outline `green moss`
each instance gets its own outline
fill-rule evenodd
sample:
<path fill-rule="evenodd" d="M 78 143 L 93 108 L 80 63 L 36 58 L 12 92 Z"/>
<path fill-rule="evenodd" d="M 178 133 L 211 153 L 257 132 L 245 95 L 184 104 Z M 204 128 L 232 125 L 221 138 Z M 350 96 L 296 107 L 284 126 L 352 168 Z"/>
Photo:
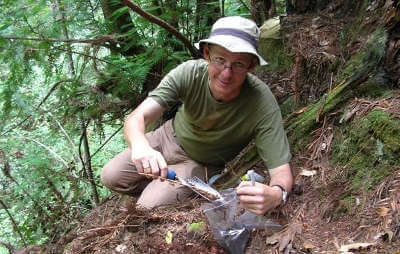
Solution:
<path fill-rule="evenodd" d="M 360 86 L 358 90 L 357 91 L 357 95 L 355 96 L 362 97 L 375 98 L 388 97 L 393 93 L 385 84 L 381 84 L 374 82 L 366 82 L 364 85 Z"/>
<path fill-rule="evenodd" d="M 332 147 L 332 153 L 331 162 L 336 165 L 345 166 L 349 171 L 353 190 L 357 190 L 363 188 L 369 189 L 380 182 L 384 177 L 388 175 L 399 162 L 400 148 L 400 121 L 396 119 L 391 118 L 389 114 L 378 110 L 373 110 L 366 116 L 361 119 L 356 120 L 344 128 L 342 135 L 338 134 Z"/>
<path fill-rule="evenodd" d="M 285 46 L 282 39 L 260 39 L 259 52 L 269 64 L 267 66 L 259 67 L 259 69 L 282 73 L 288 71 L 292 65 L 293 61 L 291 54 L 288 53 L 288 49 Z"/>
<path fill-rule="evenodd" d="M 297 107 L 294 102 L 294 96 L 291 96 L 285 100 L 280 106 L 281 111 L 283 118 L 284 118 L 291 113 L 296 110 Z"/>
<path fill-rule="evenodd" d="M 347 5 L 347 9 L 353 9 L 358 10 L 358 12 L 355 16 L 353 13 L 354 17 L 354 18 L 352 22 L 348 22 L 347 24 L 342 30 L 339 34 L 339 40 L 342 51 L 346 51 L 346 49 L 350 43 L 355 41 L 361 36 L 359 35 L 364 35 L 368 32 L 364 31 L 367 29 L 362 29 L 361 25 L 367 14 L 366 12 L 366 8 L 368 4 L 368 1 L 362 0 L 364 1 L 349 1 Z"/>
<path fill-rule="evenodd" d="M 371 126 L 372 129 L 377 138 L 382 141 L 385 145 L 384 149 L 388 150 L 394 153 L 399 153 L 400 147 L 400 121 L 392 119 L 387 113 L 378 110 L 374 110 L 370 112 L 369 117 L 365 119 L 364 126 Z"/>

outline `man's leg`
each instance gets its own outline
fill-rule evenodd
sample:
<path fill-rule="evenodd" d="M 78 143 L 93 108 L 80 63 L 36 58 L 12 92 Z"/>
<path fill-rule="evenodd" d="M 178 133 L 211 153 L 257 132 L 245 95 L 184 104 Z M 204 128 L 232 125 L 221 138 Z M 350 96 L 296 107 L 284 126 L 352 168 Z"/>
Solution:
<path fill-rule="evenodd" d="M 178 183 L 173 183 L 169 181 L 162 181 L 159 179 L 152 181 L 146 186 L 137 202 L 138 206 L 143 207 L 149 209 L 159 206 L 164 205 L 175 204 L 183 201 L 193 194 L 192 190 L 187 187 L 182 185 Z M 187 161 L 179 164 L 172 165 L 168 165 L 170 170 L 174 170 L 179 177 L 186 178 L 191 177 L 195 175 L 202 178 L 204 169 L 202 166 L 194 162 Z"/>
<path fill-rule="evenodd" d="M 162 205 L 177 203 L 188 197 L 192 193 L 191 190 L 178 184 L 173 185 L 168 181 L 150 180 L 143 176 L 138 174 L 136 169 L 130 157 L 130 149 L 126 149 L 119 154 L 104 166 L 101 175 L 102 181 L 106 187 L 117 192 L 130 195 L 137 194 L 145 188 L 138 201 L 138 205 L 147 208 L 151 208 Z M 172 121 L 168 121 L 158 129 L 150 133 L 146 134 L 150 144 L 153 148 L 162 153 L 170 169 L 175 170 L 178 176 L 185 178 L 197 176 L 204 180 L 205 172 L 203 166 L 196 162 L 190 159 L 180 146 L 175 136 L 172 125 Z"/>
<path fill-rule="evenodd" d="M 186 178 L 194 176 L 197 176 L 204 180 L 205 174 L 204 167 L 200 164 L 194 161 L 187 155 L 179 144 L 174 132 L 172 124 L 172 121 L 168 121 L 161 127 L 154 132 L 149 136 L 150 144 L 162 153 L 168 165 L 169 170 L 174 170 L 179 177 Z M 146 186 L 137 202 L 138 205 L 149 209 L 155 207 L 163 205 L 174 204 L 182 201 L 191 195 L 192 191 L 187 187 L 177 184 L 173 184 L 169 181 L 162 181 L 158 179 L 153 181 Z"/>

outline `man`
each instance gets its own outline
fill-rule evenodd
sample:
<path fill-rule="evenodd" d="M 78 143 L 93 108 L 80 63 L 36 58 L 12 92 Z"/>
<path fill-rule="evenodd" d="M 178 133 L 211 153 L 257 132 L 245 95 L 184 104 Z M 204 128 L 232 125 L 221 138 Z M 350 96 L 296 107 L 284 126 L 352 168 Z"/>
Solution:
<path fill-rule="evenodd" d="M 253 186 L 248 182 L 243 182 L 236 188 L 241 205 L 250 212 L 261 214 L 283 203 L 292 187 L 293 179 L 289 163 L 291 157 L 286 136 L 283 129 L 280 111 L 274 96 L 265 84 L 250 73 L 259 65 L 267 64 L 257 51 L 259 30 L 255 23 L 242 17 L 226 17 L 220 19 L 213 25 L 210 37 L 199 42 L 197 46 L 202 52 L 204 59 L 187 61 L 172 70 L 138 107 L 128 116 L 124 125 L 124 135 L 129 147 L 106 164 L 101 175 L 103 183 L 109 188 L 120 193 L 129 194 L 141 193 L 137 204 L 148 209 L 162 205 L 177 203 L 188 197 L 192 192 L 186 187 L 172 184 L 159 179 L 151 180 L 137 173 L 151 174 L 165 178 L 169 169 L 175 170 L 178 176 L 185 178 L 196 176 L 205 179 L 206 173 L 211 176 L 219 172 L 226 162 L 232 159 L 254 138 L 258 153 L 268 168 L 271 178 L 269 185 L 257 183 Z M 160 117 L 165 110 L 175 105 L 180 100 L 182 104 L 174 118 L 156 130 L 145 134 L 146 126 Z"/>

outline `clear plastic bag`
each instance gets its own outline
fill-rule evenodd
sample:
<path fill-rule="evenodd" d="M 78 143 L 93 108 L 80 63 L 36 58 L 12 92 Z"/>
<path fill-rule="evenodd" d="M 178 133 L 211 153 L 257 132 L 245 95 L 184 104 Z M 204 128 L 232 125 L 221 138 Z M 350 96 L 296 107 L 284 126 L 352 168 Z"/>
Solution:
<path fill-rule="evenodd" d="M 241 224 L 236 222 L 235 218 L 237 212 L 238 200 L 235 189 L 228 189 L 221 192 L 222 198 L 211 203 L 202 204 L 202 209 L 207 218 L 208 221 L 215 239 L 220 245 L 232 254 L 239 254 L 243 253 L 250 235 L 249 230 Z"/>
<path fill-rule="evenodd" d="M 262 229 L 268 228 L 274 230 L 279 230 L 282 228 L 280 224 L 276 223 L 264 216 L 256 215 L 250 212 L 246 211 L 238 217 L 238 198 L 235 189 L 228 189 L 220 192 L 222 197 L 221 199 L 208 203 L 202 204 L 202 208 L 203 212 L 206 216 L 214 237 L 218 244 L 224 248 L 232 254 L 243 254 L 250 236 L 250 230 L 255 228 Z"/>
<path fill-rule="evenodd" d="M 246 211 L 237 219 L 237 223 L 238 223 L 242 225 L 248 229 L 268 229 L 272 231 L 278 231 L 282 229 L 282 226 L 278 223 L 277 223 L 262 215 L 256 215 L 250 212 Z"/>

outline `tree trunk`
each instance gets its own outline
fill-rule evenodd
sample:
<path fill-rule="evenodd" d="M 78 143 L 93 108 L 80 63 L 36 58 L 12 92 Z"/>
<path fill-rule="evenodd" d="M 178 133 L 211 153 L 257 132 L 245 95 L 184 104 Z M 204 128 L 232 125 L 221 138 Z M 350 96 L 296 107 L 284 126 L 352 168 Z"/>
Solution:
<path fill-rule="evenodd" d="M 326 7 L 332 0 L 286 0 L 286 10 L 287 14 L 298 14 L 313 11 L 320 10 Z M 356 2 L 363 2 L 361 1 L 353 1 Z"/>
<path fill-rule="evenodd" d="M 145 48 L 138 43 L 131 43 L 134 41 L 138 42 L 140 39 L 140 35 L 134 30 L 135 26 L 131 18 L 129 11 L 127 10 L 117 18 L 115 20 L 112 16 L 113 13 L 125 6 L 120 3 L 115 5 L 115 1 L 101 0 L 100 2 L 104 17 L 107 22 L 111 24 L 109 28 L 111 34 L 115 33 L 116 34 L 121 36 L 119 40 L 122 46 L 117 47 L 116 43 L 111 43 L 111 50 L 116 53 L 119 53 L 125 56 L 133 56 L 144 52 Z M 129 37 L 123 36 L 124 34 L 129 33 Z"/>
<path fill-rule="evenodd" d="M 255 21 L 258 26 L 261 26 L 264 22 L 264 21 L 269 19 L 270 15 L 270 11 L 272 4 L 272 0 L 250 0 L 250 6 L 251 4 L 250 10 L 253 21 Z"/>

